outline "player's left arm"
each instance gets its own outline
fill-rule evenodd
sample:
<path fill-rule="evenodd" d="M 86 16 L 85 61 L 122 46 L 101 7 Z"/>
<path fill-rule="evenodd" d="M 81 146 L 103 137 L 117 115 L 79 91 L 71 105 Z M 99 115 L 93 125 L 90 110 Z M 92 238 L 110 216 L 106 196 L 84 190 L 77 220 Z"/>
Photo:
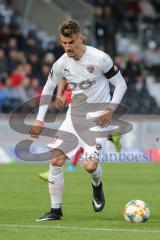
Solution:
<path fill-rule="evenodd" d="M 107 55 L 108 56 L 104 58 L 103 65 L 103 71 L 105 71 L 105 69 L 109 68 L 109 70 L 105 72 L 104 73 L 105 76 L 107 81 L 110 81 L 115 87 L 114 92 L 112 98 L 110 102 L 111 103 L 110 107 L 106 109 L 104 113 L 99 117 L 98 117 L 96 121 L 97 125 L 101 127 L 101 128 L 106 127 L 108 126 L 112 118 L 113 113 L 116 108 L 120 103 L 127 88 L 126 82 L 125 81 L 120 72 L 120 71 L 116 65 L 112 62 L 111 58 Z M 105 67 L 104 64 L 106 61 L 107 65 Z"/>

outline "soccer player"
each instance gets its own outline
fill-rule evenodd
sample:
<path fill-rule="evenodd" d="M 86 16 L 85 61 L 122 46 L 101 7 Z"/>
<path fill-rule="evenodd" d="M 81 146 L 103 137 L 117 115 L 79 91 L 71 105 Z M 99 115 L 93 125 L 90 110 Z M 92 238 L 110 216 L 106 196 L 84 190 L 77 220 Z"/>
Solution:
<path fill-rule="evenodd" d="M 64 183 L 63 167 L 65 160 L 76 152 L 79 147 L 83 147 L 84 151 L 84 159 L 83 164 L 85 169 L 90 175 L 92 180 L 93 196 L 92 204 L 95 211 L 99 212 L 105 207 L 105 199 L 102 184 L 102 170 L 99 162 L 99 158 L 106 140 L 105 138 L 96 138 L 94 146 L 90 146 L 80 137 L 75 128 L 76 125 L 73 125 L 72 112 L 72 107 L 74 103 L 74 97 L 78 94 L 82 94 L 86 96 L 87 100 L 84 105 L 87 109 L 87 104 L 94 103 L 108 103 L 119 104 L 126 90 L 126 84 L 120 72 L 113 62 L 109 55 L 93 47 L 84 45 L 83 42 L 84 38 L 78 23 L 73 20 L 68 20 L 63 22 L 59 29 L 60 33 L 60 39 L 65 52 L 54 64 L 49 75 L 43 90 L 41 100 L 44 95 L 50 95 L 52 98 L 53 91 L 56 86 L 63 77 L 67 78 L 68 83 L 74 86 L 72 90 L 72 101 L 67 112 L 66 118 L 56 134 L 58 136 L 60 135 L 60 131 L 68 132 L 77 137 L 79 143 L 75 149 L 66 154 L 57 143 L 61 140 L 56 137 L 57 141 L 52 144 L 47 145 L 53 149 L 52 152 L 53 158 L 50 163 L 48 180 L 49 190 L 51 201 L 51 210 L 39 219 L 37 221 L 54 220 L 59 220 L 62 216 L 62 194 Z M 105 131 L 111 120 L 114 109 L 115 108 L 109 107 L 102 112 L 96 112 L 93 116 L 97 126 L 97 130 L 101 131 Z M 47 111 L 50 98 L 46 104 L 40 106 L 36 121 L 30 131 L 31 137 L 37 138 L 43 129 L 45 115 Z M 109 82 L 111 82 L 115 87 L 113 95 L 111 100 L 109 89 Z M 81 87 L 85 80 L 86 83 L 92 83 L 89 88 Z M 80 108 L 76 107 L 76 110 L 81 114 L 83 102 L 79 103 Z M 72 142 L 68 142 L 69 146 Z"/>

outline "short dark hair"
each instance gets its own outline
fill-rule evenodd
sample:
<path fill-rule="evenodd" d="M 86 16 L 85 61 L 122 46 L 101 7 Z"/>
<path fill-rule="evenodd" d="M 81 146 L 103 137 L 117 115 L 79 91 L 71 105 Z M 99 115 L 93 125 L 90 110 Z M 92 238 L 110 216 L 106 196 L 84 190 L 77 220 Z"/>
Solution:
<path fill-rule="evenodd" d="M 70 36 L 74 34 L 80 33 L 80 26 L 78 22 L 74 20 L 67 20 L 63 22 L 62 25 L 61 24 L 59 28 L 60 34 L 61 34 L 66 37 Z"/>

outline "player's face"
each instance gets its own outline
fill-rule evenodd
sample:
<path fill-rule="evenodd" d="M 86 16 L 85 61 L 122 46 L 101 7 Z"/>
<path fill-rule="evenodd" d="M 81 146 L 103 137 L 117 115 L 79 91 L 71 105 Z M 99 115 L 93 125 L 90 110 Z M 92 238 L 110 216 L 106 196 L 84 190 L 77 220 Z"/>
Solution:
<path fill-rule="evenodd" d="M 68 56 L 69 57 L 73 58 L 78 59 L 81 49 L 83 45 L 83 36 L 79 33 L 75 34 L 74 34 L 70 36 L 66 37 L 62 35 L 60 35 L 61 42 L 63 47 L 65 51 Z"/>

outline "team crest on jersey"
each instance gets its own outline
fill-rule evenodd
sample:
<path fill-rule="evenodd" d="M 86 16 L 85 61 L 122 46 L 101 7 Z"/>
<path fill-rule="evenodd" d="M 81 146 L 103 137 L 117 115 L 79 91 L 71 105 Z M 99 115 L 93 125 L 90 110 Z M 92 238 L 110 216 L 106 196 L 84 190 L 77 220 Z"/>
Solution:
<path fill-rule="evenodd" d="M 96 145 L 96 149 L 98 150 L 102 149 L 102 145 L 98 143 Z"/>
<path fill-rule="evenodd" d="M 89 65 L 88 67 L 87 65 L 87 69 L 89 73 L 93 73 L 94 71 L 94 66 L 93 65 Z"/>

